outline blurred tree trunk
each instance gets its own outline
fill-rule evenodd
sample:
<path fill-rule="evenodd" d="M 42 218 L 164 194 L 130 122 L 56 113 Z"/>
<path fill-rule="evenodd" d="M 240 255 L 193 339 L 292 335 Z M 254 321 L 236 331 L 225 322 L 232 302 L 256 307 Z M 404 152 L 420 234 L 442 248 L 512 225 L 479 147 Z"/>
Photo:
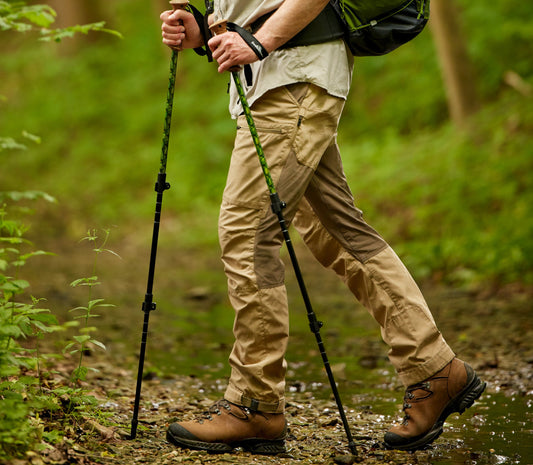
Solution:
<path fill-rule="evenodd" d="M 466 42 L 461 30 L 460 13 L 454 0 L 431 0 L 431 29 L 436 46 L 448 100 L 448 105 L 451 118 L 457 126 L 463 126 L 470 115 L 476 112 L 479 107 L 479 103 L 476 90 L 477 82 L 472 63 L 467 53 Z"/>
<path fill-rule="evenodd" d="M 57 13 L 56 20 L 53 27 L 64 27 L 92 23 L 105 20 L 101 0 L 48 0 L 46 3 L 50 5 Z M 89 33 L 88 37 L 77 33 L 73 38 L 63 40 L 61 46 L 62 53 L 71 53 L 76 51 L 82 39 L 85 42 L 97 39 L 100 34 L 93 34 Z"/>
<path fill-rule="evenodd" d="M 169 0 L 152 0 L 152 5 L 155 11 L 159 12 L 157 13 L 159 14 L 164 11 L 172 9 L 172 7 L 169 2 Z M 195 6 L 197 6 L 198 2 L 195 2 Z"/>

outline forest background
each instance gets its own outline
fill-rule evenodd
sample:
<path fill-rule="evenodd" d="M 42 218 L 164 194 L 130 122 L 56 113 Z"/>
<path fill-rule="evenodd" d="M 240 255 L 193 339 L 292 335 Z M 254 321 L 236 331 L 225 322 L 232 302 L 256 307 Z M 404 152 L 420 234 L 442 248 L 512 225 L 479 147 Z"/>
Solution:
<path fill-rule="evenodd" d="M 533 176 L 533 105 L 533 5 L 516 0 L 474 1 L 432 0 L 433 15 L 429 27 L 414 42 L 384 57 L 356 59 L 353 84 L 338 134 L 346 174 L 365 217 L 390 242 L 419 282 L 426 286 L 459 289 L 478 294 L 494 294 L 503 289 L 524 293 L 533 284 Z M 170 51 L 161 44 L 159 13 L 168 6 L 165 1 L 117 0 L 57 0 L 46 2 L 58 13 L 52 28 L 105 21 L 105 28 L 119 32 L 123 38 L 90 28 L 59 42 L 41 42 L 38 25 L 23 33 L 0 29 L 0 189 L 2 237 L 11 237 L 11 247 L 2 248 L 3 283 L 13 283 L 12 275 L 22 276 L 30 283 L 13 292 L 3 288 L 3 304 L 45 295 L 51 308 L 57 306 L 60 321 L 68 318 L 67 304 L 76 301 L 75 289 L 68 289 L 68 279 L 94 273 L 92 251 L 80 248 L 79 239 L 110 234 L 105 246 L 123 257 L 119 264 L 103 257 L 101 297 L 130 308 L 141 300 L 152 227 L 155 196 L 153 186 L 158 172 Z M 231 151 L 235 123 L 227 115 L 227 75 L 219 75 L 214 65 L 190 51 L 179 55 L 173 124 L 167 171 L 171 189 L 165 192 L 160 247 L 160 299 L 178 312 L 187 312 L 172 285 L 199 299 L 224 293 L 225 281 L 218 262 L 217 214 Z M 5 258 L 17 253 L 12 236 L 28 238 L 40 249 L 55 253 L 57 257 L 37 256 L 28 261 Z M 225 302 L 217 305 L 225 308 L 224 325 L 232 320 Z M 185 321 L 185 330 L 194 330 L 193 324 Z M 22 2 L 0 2 L 14 7 Z M 21 250 L 33 246 L 20 242 Z M 18 227 L 8 227 L 12 218 Z M 11 341 L 11 333 L 1 335 Z"/>
<path fill-rule="evenodd" d="M 445 28 L 429 27 L 416 41 L 385 57 L 357 59 L 352 89 L 338 134 L 346 171 L 358 203 L 370 221 L 394 246 L 418 278 L 441 277 L 452 282 L 490 282 L 531 281 L 531 147 L 531 33 L 528 5 L 523 2 L 496 1 L 489 9 L 481 2 L 455 2 L 462 9 L 440 8 L 437 0 L 433 6 L 436 24 L 439 17 Z M 37 33 L 2 33 L 1 125 L 3 137 L 11 136 L 28 147 L 26 151 L 2 150 L 1 190 L 42 190 L 56 197 L 60 206 L 45 209 L 57 218 L 50 222 L 71 237 L 79 237 L 84 229 L 121 223 L 116 235 L 128 236 L 132 231 L 127 225 L 149 222 L 153 203 L 150 174 L 157 169 L 167 80 L 168 50 L 160 44 L 158 11 L 165 9 L 165 1 L 49 2 L 59 13 L 55 27 L 106 20 L 106 27 L 120 31 L 124 39 L 96 32 L 60 43 L 36 43 Z M 227 75 L 218 75 L 214 66 L 191 52 L 181 55 L 175 94 L 176 110 L 168 170 L 174 186 L 165 195 L 166 214 L 181 228 L 172 240 L 190 246 L 216 243 L 214 221 L 224 183 L 235 123 L 227 116 Z M 20 140 L 22 131 L 38 136 L 42 143 Z M 43 227 L 46 221 L 34 220 Z"/>

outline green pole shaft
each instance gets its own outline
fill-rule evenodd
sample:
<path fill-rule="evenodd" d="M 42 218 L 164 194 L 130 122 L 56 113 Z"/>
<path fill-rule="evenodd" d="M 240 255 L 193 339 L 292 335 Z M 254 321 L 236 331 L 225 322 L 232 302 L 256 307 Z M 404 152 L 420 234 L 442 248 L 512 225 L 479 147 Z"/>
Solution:
<path fill-rule="evenodd" d="M 275 195 L 276 191 L 270 172 L 259 138 L 257 131 L 243 88 L 238 72 L 232 71 L 232 76 L 234 80 L 243 109 L 248 125 L 259 159 L 260 163 L 268 188 L 271 195 Z"/>
<path fill-rule="evenodd" d="M 159 172 L 162 174 L 166 173 L 167 160 L 170 134 L 171 121 L 172 117 L 174 93 L 175 86 L 178 52 L 177 50 L 172 50 L 170 65 L 169 79 L 166 104 L 164 128 L 163 132 L 162 147 Z"/>

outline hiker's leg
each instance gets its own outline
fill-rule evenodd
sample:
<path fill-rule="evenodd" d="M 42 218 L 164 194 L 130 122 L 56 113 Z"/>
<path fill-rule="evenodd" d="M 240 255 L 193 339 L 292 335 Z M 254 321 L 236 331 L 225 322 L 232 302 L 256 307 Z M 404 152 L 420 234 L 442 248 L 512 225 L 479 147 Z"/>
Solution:
<path fill-rule="evenodd" d="M 419 289 L 403 264 L 390 247 L 363 221 L 362 213 L 353 207 L 353 200 L 343 175 L 340 157 L 336 146 L 332 146 L 322 158 L 321 163 L 306 192 L 306 201 L 302 202 L 294 223 L 313 253 L 323 265 L 332 269 L 345 281 L 352 292 L 368 309 L 381 326 L 384 341 L 390 346 L 389 357 L 407 388 L 404 399 L 405 418 L 401 425 L 392 427 L 384 436 L 385 444 L 388 448 L 411 450 L 423 448 L 435 440 L 442 432 L 444 422 L 449 415 L 455 412 L 461 413 L 477 399 L 485 389 L 485 385 L 469 365 L 456 358 L 436 327 L 435 322 Z"/>
<path fill-rule="evenodd" d="M 219 222 L 219 232 L 223 263 L 228 280 L 229 296 L 235 311 L 234 333 L 235 343 L 230 356 L 231 374 L 225 397 L 231 402 L 265 412 L 282 412 L 284 408 L 285 364 L 284 358 L 288 336 L 288 314 L 286 293 L 284 285 L 284 266 L 279 256 L 282 237 L 277 217 L 271 211 L 269 194 L 252 140 L 245 121 L 241 117 L 231 162 Z M 283 212 L 288 224 L 291 220 L 326 147 L 331 144 L 343 104 L 342 100 L 329 96 L 320 87 L 304 84 L 275 89 L 255 103 L 252 109 L 255 122 L 275 186 L 281 198 L 288 206 Z"/>
<path fill-rule="evenodd" d="M 444 340 L 417 285 L 399 258 L 380 236 L 363 220 L 362 212 L 354 207 L 353 198 L 344 176 L 337 146 L 332 145 L 323 157 L 321 163 L 306 192 L 306 200 L 302 202 L 293 223 L 314 255 L 324 266 L 332 269 L 344 280 L 355 297 L 365 306 L 380 325 L 383 339 L 390 346 L 389 357 L 404 384 L 409 385 L 425 379 L 444 367 L 455 356 Z"/>

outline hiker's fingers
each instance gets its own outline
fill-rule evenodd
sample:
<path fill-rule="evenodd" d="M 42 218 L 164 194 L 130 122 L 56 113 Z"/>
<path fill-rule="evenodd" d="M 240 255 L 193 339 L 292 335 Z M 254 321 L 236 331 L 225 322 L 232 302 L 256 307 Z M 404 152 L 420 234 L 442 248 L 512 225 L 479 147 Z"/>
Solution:
<path fill-rule="evenodd" d="M 162 22 L 174 25 L 181 23 L 187 23 L 192 14 L 186 11 L 187 10 L 178 9 L 176 10 L 168 10 L 161 13 L 160 18 Z"/>
<path fill-rule="evenodd" d="M 162 29 L 162 41 L 165 45 L 173 47 L 180 47 L 182 43 L 185 38 L 185 28 L 180 25 L 175 26 L 171 26 L 163 22 Z"/>
<path fill-rule="evenodd" d="M 257 56 L 238 34 L 234 32 L 228 32 L 214 37 L 207 43 L 213 53 L 213 57 L 219 65 L 218 71 L 222 73 L 233 67 L 251 63 L 257 60 Z"/>
<path fill-rule="evenodd" d="M 160 16 L 161 21 L 166 22 L 167 22 L 170 16 L 172 15 L 173 11 L 171 10 L 166 10 L 161 13 Z"/>
<path fill-rule="evenodd" d="M 166 23 L 163 23 L 161 28 L 162 32 L 162 36 L 167 39 L 176 38 L 176 36 L 184 36 L 185 34 L 185 27 L 181 25 L 170 25 Z"/>
<path fill-rule="evenodd" d="M 182 42 L 185 38 L 185 28 L 182 24 L 179 19 L 174 16 L 175 11 L 169 10 L 171 11 L 165 11 L 159 16 L 162 21 L 161 29 L 162 31 L 162 42 L 166 45 L 172 47 L 181 47 Z"/>
<path fill-rule="evenodd" d="M 161 29 L 162 31 L 163 43 L 168 46 L 179 49 L 184 48 L 193 48 L 203 46 L 203 39 L 196 21 L 191 13 L 180 9 L 173 11 L 165 11 L 160 16 L 162 23 Z"/>

